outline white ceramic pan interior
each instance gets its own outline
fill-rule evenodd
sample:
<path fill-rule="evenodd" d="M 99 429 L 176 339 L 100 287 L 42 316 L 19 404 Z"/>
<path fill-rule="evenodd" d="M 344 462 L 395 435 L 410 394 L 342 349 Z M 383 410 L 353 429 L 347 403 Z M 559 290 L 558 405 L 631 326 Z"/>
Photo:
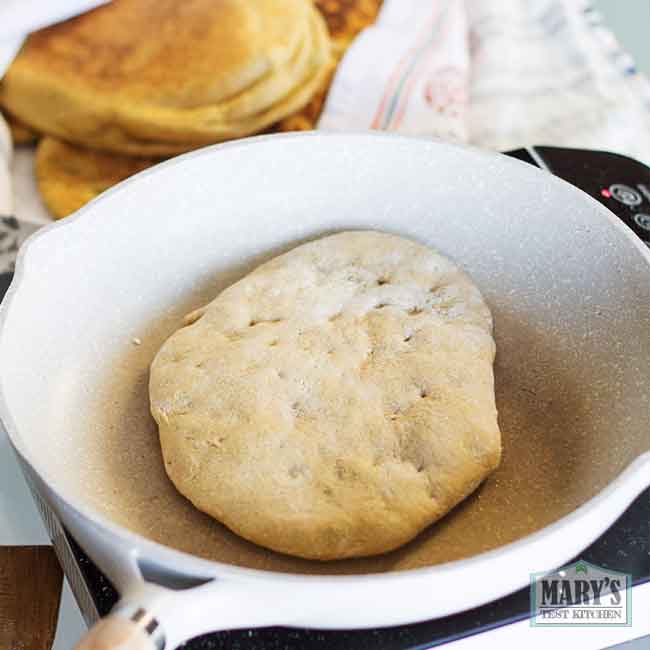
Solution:
<path fill-rule="evenodd" d="M 629 230 L 588 196 L 551 175 L 506 157 L 428 141 L 377 135 L 314 134 L 264 137 L 210 148 L 172 160 L 119 185 L 70 219 L 37 233 L 21 253 L 14 283 L 3 306 L 0 336 L 1 418 L 34 486 L 123 594 L 118 617 L 137 620 L 143 649 L 166 640 L 168 649 L 195 635 L 219 628 L 276 624 L 330 628 L 390 625 L 446 615 L 491 600 L 526 584 L 530 573 L 558 567 L 594 540 L 650 481 L 650 254 Z M 275 554 L 240 539 L 190 505 L 166 479 L 147 398 L 148 365 L 164 339 L 179 326 L 181 317 L 262 261 L 303 241 L 344 229 L 379 229 L 412 238 L 439 250 L 463 266 L 481 288 L 493 312 L 498 353 L 495 372 L 504 450 L 502 466 L 469 499 L 407 546 L 380 558 L 319 564 Z"/>

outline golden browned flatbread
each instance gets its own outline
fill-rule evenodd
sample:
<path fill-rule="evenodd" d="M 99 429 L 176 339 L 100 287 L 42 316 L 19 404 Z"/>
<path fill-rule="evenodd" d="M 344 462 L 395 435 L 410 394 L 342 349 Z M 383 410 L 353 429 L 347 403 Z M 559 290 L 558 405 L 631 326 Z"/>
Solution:
<path fill-rule="evenodd" d="M 49 210 L 56 218 L 60 218 L 78 209 L 101 192 L 134 173 L 158 162 L 159 158 L 146 158 L 136 162 L 132 157 L 116 154 L 103 154 L 92 150 L 62 142 L 52 137 L 46 137 L 39 147 L 37 158 L 37 176 L 39 188 Z M 286 131 L 309 130 L 315 128 L 335 71 L 334 61 L 338 61 L 360 31 L 374 22 L 382 4 L 381 0 L 316 0 L 316 6 L 325 18 L 333 46 L 335 56 L 332 64 L 322 80 L 320 88 L 305 107 L 274 125 L 269 131 Z"/>
<path fill-rule="evenodd" d="M 38 138 L 38 134 L 16 118 L 7 113 L 4 113 L 4 117 L 9 127 L 13 143 L 16 145 L 22 145 L 33 144 Z"/>
<path fill-rule="evenodd" d="M 0 101 L 14 115 L 38 130 L 84 146 L 137 155 L 168 155 L 207 144 L 258 132 L 304 106 L 321 86 L 331 65 L 330 44 L 324 21 L 309 0 L 149 0 L 116 0 L 92 11 L 32 34 L 0 84 Z"/>
<path fill-rule="evenodd" d="M 281 131 L 294 131 L 311 130 L 315 128 L 323 108 L 325 100 L 335 73 L 336 66 L 360 31 L 375 22 L 383 0 L 316 0 L 315 4 L 325 18 L 333 45 L 334 61 L 329 75 L 322 87 L 302 110 L 289 116 L 278 123 L 274 130 Z"/>
<path fill-rule="evenodd" d="M 207 306 L 189 315 L 184 326 L 168 339 L 152 362 L 150 378 L 151 413 L 158 424 L 165 468 L 174 484 L 192 503 L 250 541 L 283 553 L 321 560 L 377 555 L 404 544 L 470 494 L 500 462 L 500 443 L 492 367 L 495 353 L 491 315 L 477 288 L 455 265 L 434 251 L 406 239 L 377 232 L 345 232 L 305 244 L 265 264 L 222 292 Z"/>
<path fill-rule="evenodd" d="M 38 187 L 44 202 L 53 216 L 58 219 L 73 213 L 102 192 L 132 175 L 157 163 L 161 159 L 134 158 L 90 150 L 66 143 L 47 136 L 41 139 L 37 147 L 35 169 Z"/>
<path fill-rule="evenodd" d="M 315 4 L 324 17 L 336 52 L 341 56 L 349 46 L 359 32 L 373 23 L 376 19 L 382 4 L 382 0 L 315 0 Z"/>

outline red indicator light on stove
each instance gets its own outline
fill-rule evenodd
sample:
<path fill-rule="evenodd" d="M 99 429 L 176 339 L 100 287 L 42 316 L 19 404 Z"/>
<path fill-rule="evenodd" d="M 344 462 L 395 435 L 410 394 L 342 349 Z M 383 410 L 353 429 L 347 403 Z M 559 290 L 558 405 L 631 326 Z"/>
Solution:
<path fill-rule="evenodd" d="M 611 198 L 612 194 L 611 193 L 608 189 L 602 189 L 601 191 L 601 195 L 606 198 Z"/>

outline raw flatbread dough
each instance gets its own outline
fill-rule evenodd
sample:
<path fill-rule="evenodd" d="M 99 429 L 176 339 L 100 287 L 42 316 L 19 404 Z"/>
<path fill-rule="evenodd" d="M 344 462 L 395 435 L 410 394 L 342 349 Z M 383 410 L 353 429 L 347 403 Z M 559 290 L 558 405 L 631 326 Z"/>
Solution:
<path fill-rule="evenodd" d="M 188 316 L 185 325 L 167 340 L 152 363 L 150 382 L 151 411 L 158 424 L 166 471 L 178 490 L 200 508 L 248 540 L 283 553 L 324 560 L 384 553 L 405 543 L 471 493 L 500 462 L 500 435 L 494 398 L 492 317 L 479 291 L 455 265 L 431 249 L 400 237 L 377 232 L 344 232 L 305 244 L 264 264 L 220 294 L 212 303 Z"/>

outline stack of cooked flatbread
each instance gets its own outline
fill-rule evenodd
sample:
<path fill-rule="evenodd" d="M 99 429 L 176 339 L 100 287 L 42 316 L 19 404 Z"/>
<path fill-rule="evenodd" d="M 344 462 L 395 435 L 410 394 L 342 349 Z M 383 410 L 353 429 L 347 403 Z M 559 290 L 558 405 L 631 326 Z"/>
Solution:
<path fill-rule="evenodd" d="M 382 0 L 292 0 L 135 0 L 115 0 L 107 5 L 32 35 L 0 84 L 0 104 L 8 116 L 17 143 L 28 142 L 42 135 L 37 147 L 36 172 L 39 188 L 50 211 L 57 218 L 70 214 L 113 184 L 172 155 L 213 143 L 272 130 L 288 131 L 313 128 L 319 115 L 338 60 L 357 33 L 375 19 Z"/>

